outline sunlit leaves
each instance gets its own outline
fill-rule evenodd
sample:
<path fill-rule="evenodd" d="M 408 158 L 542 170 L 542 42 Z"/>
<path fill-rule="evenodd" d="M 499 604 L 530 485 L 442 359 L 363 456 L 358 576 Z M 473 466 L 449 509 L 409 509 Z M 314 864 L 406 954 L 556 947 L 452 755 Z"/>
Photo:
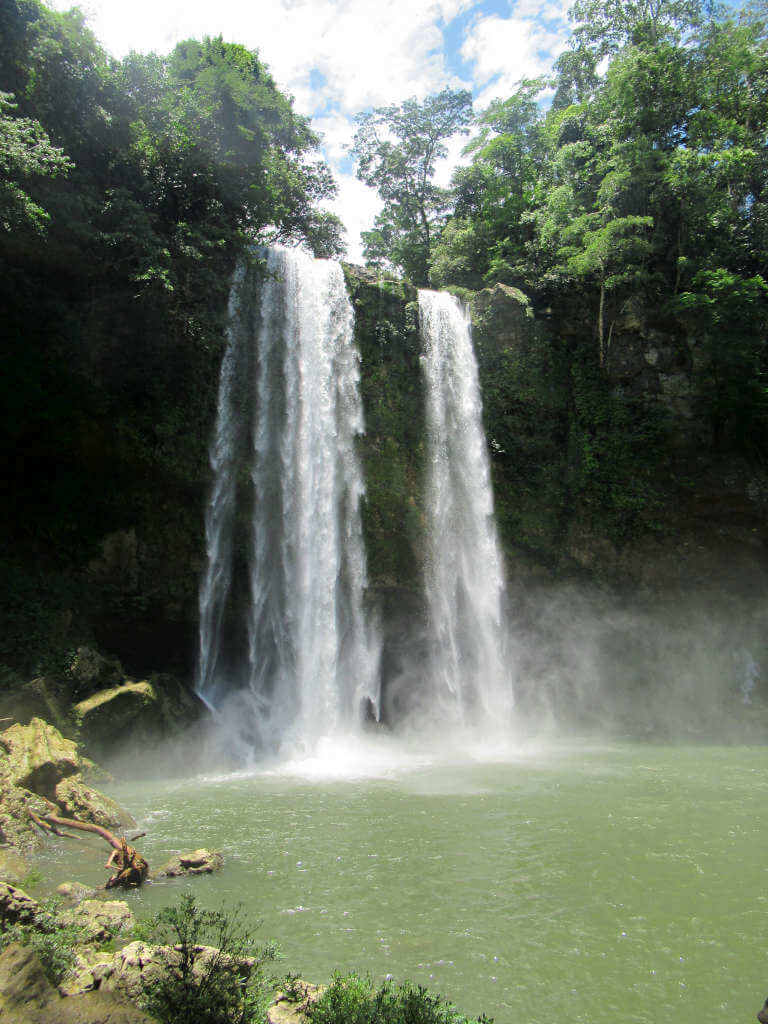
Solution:
<path fill-rule="evenodd" d="M 374 230 L 363 234 L 366 258 L 373 263 L 389 263 L 401 269 L 418 285 L 426 285 L 434 232 L 444 221 L 450 200 L 449 192 L 433 183 L 437 161 L 446 155 L 445 141 L 458 133 L 466 133 L 472 115 L 471 96 L 467 91 L 446 89 L 421 103 L 412 98 L 397 106 L 377 108 L 359 116 L 352 151 L 357 160 L 357 177 L 377 191 L 384 202 L 384 209 L 376 219 Z"/>
<path fill-rule="evenodd" d="M 16 105 L 9 93 L 0 92 L 0 230 L 8 231 L 25 224 L 41 232 L 49 214 L 31 197 L 28 181 L 37 177 L 52 177 L 69 172 L 73 165 L 62 149 L 53 145 L 41 124 L 36 120 L 15 116 Z"/>

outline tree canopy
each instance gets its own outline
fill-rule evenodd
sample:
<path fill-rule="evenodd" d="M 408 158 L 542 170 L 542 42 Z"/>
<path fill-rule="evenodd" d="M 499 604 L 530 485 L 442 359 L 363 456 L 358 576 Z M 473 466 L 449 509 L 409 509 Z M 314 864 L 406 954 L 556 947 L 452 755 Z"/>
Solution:
<path fill-rule="evenodd" d="M 389 263 L 400 269 L 418 285 L 426 285 L 433 237 L 442 225 L 449 205 L 449 192 L 433 183 L 437 161 L 447 154 L 445 140 L 461 132 L 465 133 L 472 117 L 471 95 L 467 91 L 445 89 L 420 103 L 414 97 L 398 105 L 378 108 L 358 116 L 352 152 L 358 161 L 357 177 L 376 189 L 384 204 L 383 210 L 376 218 L 374 229 L 363 234 L 365 256 L 372 263 Z"/>

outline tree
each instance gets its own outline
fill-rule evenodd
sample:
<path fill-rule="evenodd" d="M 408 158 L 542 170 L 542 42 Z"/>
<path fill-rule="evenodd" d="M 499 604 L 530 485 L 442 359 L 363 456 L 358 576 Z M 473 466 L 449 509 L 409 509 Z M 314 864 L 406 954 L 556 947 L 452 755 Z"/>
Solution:
<path fill-rule="evenodd" d="M 30 195 L 29 180 L 38 177 L 54 177 L 60 174 L 65 174 L 74 166 L 61 147 L 54 146 L 40 123 L 34 119 L 16 117 L 12 112 L 17 108 L 10 93 L 0 92 L 0 229 L 7 232 L 26 224 L 41 232 L 49 215 Z"/>
<path fill-rule="evenodd" d="M 676 298 L 675 309 L 695 330 L 702 344 L 702 382 L 700 386 L 700 400 L 711 427 L 713 448 L 724 450 L 745 450 L 753 457 L 765 459 L 768 451 L 768 352 L 765 339 L 768 326 L 768 284 L 760 274 L 749 279 L 719 267 L 713 271 L 701 271 L 694 277 L 690 291 L 683 292 Z"/>
<path fill-rule="evenodd" d="M 431 277 L 436 285 L 451 283 L 471 287 L 481 287 L 484 276 L 514 284 L 529 284 L 526 279 L 529 260 L 528 246 L 531 236 L 531 220 L 527 215 L 535 203 L 541 163 L 544 153 L 541 130 L 543 115 L 538 100 L 545 86 L 544 79 L 524 79 L 513 96 L 504 101 L 496 101 L 478 118 L 479 136 L 466 147 L 465 152 L 474 154 L 472 166 L 460 168 L 453 177 L 454 212 L 433 252 Z"/>
<path fill-rule="evenodd" d="M 575 24 L 572 42 L 575 49 L 583 48 L 591 51 L 598 60 L 615 53 L 628 44 L 647 44 L 653 46 L 666 39 L 679 43 L 687 34 L 701 26 L 720 11 L 715 0 L 576 0 L 568 15 Z"/>
<path fill-rule="evenodd" d="M 269 1002 L 269 988 L 263 967 L 279 955 L 274 942 L 258 948 L 252 933 L 244 923 L 240 909 L 211 911 L 199 908 L 191 893 L 184 893 L 176 906 L 167 907 L 155 916 L 153 937 L 172 946 L 175 956 L 167 961 L 165 969 L 146 983 L 143 1002 L 149 1013 L 163 1024 L 251 1024 L 265 1020 Z"/>
<path fill-rule="evenodd" d="M 444 141 L 459 133 L 466 134 L 472 115 L 471 95 L 468 91 L 446 89 L 420 103 L 414 97 L 397 106 L 376 108 L 357 117 L 357 129 L 351 151 L 358 161 L 357 178 L 376 189 L 384 204 L 382 212 L 376 217 L 374 230 L 362 234 L 366 259 L 375 264 L 389 263 L 401 270 L 418 286 L 427 285 L 429 262 L 437 228 L 443 224 L 449 203 L 449 192 L 432 183 L 437 161 L 448 154 Z"/>

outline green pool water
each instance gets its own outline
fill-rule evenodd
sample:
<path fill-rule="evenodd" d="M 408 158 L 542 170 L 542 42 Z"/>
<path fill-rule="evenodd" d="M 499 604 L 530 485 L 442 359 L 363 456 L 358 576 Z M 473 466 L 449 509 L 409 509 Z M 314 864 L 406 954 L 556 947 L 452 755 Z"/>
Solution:
<path fill-rule="evenodd" d="M 554 1020 L 612 1024 L 618 1020 L 654 1024 L 731 1024 L 752 1020 L 768 990 L 768 860 L 765 815 L 768 799 L 768 755 L 764 747 L 672 747 L 571 743 L 532 748 L 495 759 L 493 754 L 436 756 L 374 738 L 360 757 L 339 758 L 332 745 L 322 759 L 237 773 L 150 783 L 123 783 L 110 791 L 132 811 L 148 834 L 136 844 L 153 866 L 173 853 L 205 846 L 223 850 L 227 863 L 218 875 L 193 880 L 194 893 L 205 907 L 242 903 L 264 938 L 277 938 L 285 955 L 281 968 L 321 982 L 336 968 L 368 971 L 376 978 L 412 979 L 443 992 L 468 1014 L 488 1013 L 499 1024 L 537 1024 Z M 103 881 L 104 844 L 51 842 L 40 867 L 51 878 Z M 139 916 L 175 900 L 185 882 L 156 883 L 127 896 Z"/>

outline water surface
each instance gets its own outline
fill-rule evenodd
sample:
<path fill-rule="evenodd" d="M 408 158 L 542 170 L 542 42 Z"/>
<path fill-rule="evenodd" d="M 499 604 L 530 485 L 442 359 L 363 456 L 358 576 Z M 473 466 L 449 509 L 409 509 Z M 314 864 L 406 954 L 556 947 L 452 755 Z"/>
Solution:
<path fill-rule="evenodd" d="M 464 760 L 452 764 L 425 754 L 403 754 L 382 739 L 362 774 L 334 758 L 247 773 L 117 787 L 113 793 L 131 808 L 148 834 L 137 844 L 151 864 L 158 865 L 172 853 L 204 846 L 222 849 L 227 861 L 220 875 L 194 880 L 194 891 L 203 906 L 242 902 L 263 936 L 280 940 L 285 968 L 324 981 L 335 967 L 426 983 L 445 993 L 467 1013 L 485 1012 L 500 1024 L 543 1024 L 554 1019 L 601 1024 L 617 1021 L 725 1024 L 753 1019 L 768 989 L 768 964 L 764 938 L 768 890 L 763 818 L 768 794 L 768 759 L 764 748 L 570 745 L 518 754 L 503 761 Z M 48 856 L 50 872 L 95 882 L 103 879 L 103 846 L 89 842 L 51 846 Z M 173 901 L 186 883 L 176 881 L 152 885 L 129 897 L 138 915 Z"/>

